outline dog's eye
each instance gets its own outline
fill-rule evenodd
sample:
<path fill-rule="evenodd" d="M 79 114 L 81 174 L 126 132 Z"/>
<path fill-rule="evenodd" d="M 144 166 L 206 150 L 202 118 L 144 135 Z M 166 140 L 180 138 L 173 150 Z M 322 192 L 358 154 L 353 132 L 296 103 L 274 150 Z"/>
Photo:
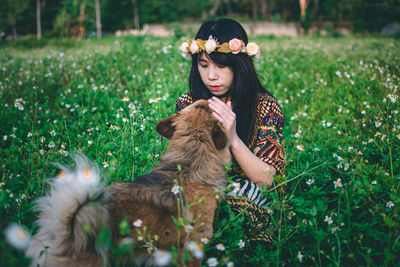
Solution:
<path fill-rule="evenodd" d="M 211 113 L 211 111 L 209 107 L 205 105 L 199 105 L 194 107 L 197 109 L 202 109 L 209 113 Z"/>

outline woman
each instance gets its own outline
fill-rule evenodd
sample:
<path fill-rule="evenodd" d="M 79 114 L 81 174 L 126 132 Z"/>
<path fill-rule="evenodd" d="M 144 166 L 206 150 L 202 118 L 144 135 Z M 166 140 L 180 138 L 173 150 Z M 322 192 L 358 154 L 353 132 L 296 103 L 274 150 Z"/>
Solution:
<path fill-rule="evenodd" d="M 249 43 L 246 32 L 238 22 L 230 19 L 219 19 L 206 22 L 200 27 L 195 39 L 181 45 L 180 49 L 184 57 L 192 59 L 192 63 L 189 80 L 190 92 L 180 96 L 176 102 L 176 112 L 199 99 L 207 99 L 215 117 L 219 120 L 228 131 L 233 158 L 231 175 L 236 177 L 233 190 L 227 194 L 226 200 L 234 211 L 243 212 L 252 227 L 246 229 L 246 237 L 250 240 L 258 240 L 269 241 L 269 234 L 265 227 L 268 223 L 267 209 L 262 208 L 268 205 L 267 199 L 262 199 L 259 186 L 271 186 L 273 182 L 273 176 L 277 174 L 284 175 L 286 165 L 284 153 L 282 130 L 284 121 L 280 106 L 274 96 L 263 88 L 256 73 L 252 60 L 260 55 L 260 48 L 254 43 Z"/>

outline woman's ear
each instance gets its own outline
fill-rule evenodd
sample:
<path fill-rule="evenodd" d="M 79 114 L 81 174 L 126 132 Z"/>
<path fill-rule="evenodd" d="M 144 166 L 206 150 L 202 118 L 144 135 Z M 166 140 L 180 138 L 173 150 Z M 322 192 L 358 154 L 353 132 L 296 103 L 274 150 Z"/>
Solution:
<path fill-rule="evenodd" d="M 219 123 L 215 123 L 215 125 L 212 131 L 212 138 L 217 149 L 220 150 L 226 147 L 226 146 L 228 142 L 228 137 L 225 130 L 221 124 Z"/>
<path fill-rule="evenodd" d="M 175 131 L 175 127 L 173 124 L 173 122 L 177 114 L 162 120 L 157 123 L 155 128 L 157 132 L 158 133 L 162 136 L 168 139 L 171 139 Z"/>

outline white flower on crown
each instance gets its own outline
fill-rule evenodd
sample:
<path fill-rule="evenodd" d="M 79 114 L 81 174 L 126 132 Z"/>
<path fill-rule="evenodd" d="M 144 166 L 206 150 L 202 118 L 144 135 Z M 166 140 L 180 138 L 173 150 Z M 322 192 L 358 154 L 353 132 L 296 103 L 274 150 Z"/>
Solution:
<path fill-rule="evenodd" d="M 189 46 L 188 42 L 184 42 L 184 44 L 183 42 L 179 48 L 179 50 L 180 50 L 183 57 L 187 59 L 190 59 L 190 55 L 188 53 L 188 46 Z"/>
<path fill-rule="evenodd" d="M 206 43 L 205 44 L 206 52 L 209 54 L 215 51 L 216 47 L 217 47 L 217 43 L 215 39 L 210 35 L 210 36 Z"/>
<path fill-rule="evenodd" d="M 188 42 L 183 42 L 185 43 L 182 43 L 180 47 L 179 46 L 179 50 L 182 52 L 180 53 L 187 53 Z"/>
<path fill-rule="evenodd" d="M 260 54 L 260 50 L 259 46 L 255 43 L 253 42 L 249 42 L 246 47 L 247 54 L 250 56 L 254 56 Z"/>
<path fill-rule="evenodd" d="M 190 47 L 190 52 L 193 54 L 195 54 L 199 52 L 199 47 L 196 40 L 192 40 Z"/>

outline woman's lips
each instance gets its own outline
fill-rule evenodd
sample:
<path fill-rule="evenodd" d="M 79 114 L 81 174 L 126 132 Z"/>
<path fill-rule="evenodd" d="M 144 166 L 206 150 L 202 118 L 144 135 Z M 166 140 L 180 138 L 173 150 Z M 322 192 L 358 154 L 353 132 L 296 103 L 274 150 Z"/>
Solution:
<path fill-rule="evenodd" d="M 210 86 L 212 85 L 209 86 L 211 90 L 217 90 L 222 86 Z"/>

